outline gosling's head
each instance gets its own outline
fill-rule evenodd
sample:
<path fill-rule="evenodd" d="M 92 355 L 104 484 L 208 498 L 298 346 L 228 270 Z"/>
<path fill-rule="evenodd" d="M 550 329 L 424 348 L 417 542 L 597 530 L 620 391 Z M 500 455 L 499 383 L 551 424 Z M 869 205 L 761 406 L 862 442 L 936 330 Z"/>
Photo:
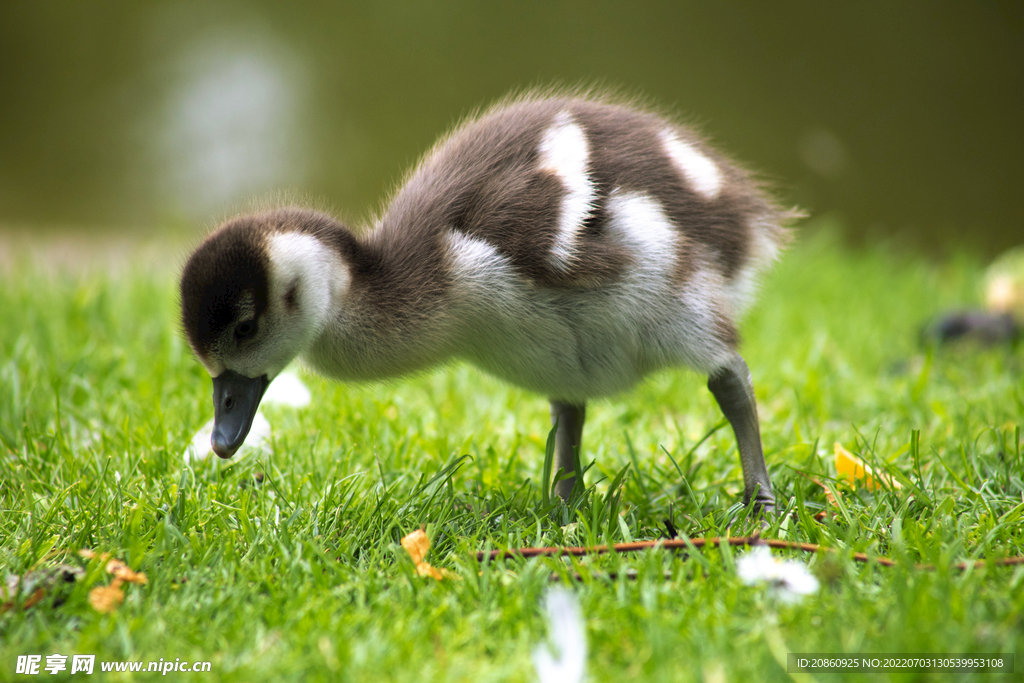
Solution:
<path fill-rule="evenodd" d="M 195 354 L 213 378 L 215 422 L 211 446 L 221 458 L 229 458 L 242 446 L 267 385 L 294 359 L 305 350 L 325 324 L 338 286 L 338 275 L 347 272 L 339 263 L 339 256 L 323 243 L 322 234 L 337 223 L 327 215 L 302 209 L 289 208 L 236 217 L 225 222 L 198 247 L 184 266 L 180 286 L 183 327 Z"/>

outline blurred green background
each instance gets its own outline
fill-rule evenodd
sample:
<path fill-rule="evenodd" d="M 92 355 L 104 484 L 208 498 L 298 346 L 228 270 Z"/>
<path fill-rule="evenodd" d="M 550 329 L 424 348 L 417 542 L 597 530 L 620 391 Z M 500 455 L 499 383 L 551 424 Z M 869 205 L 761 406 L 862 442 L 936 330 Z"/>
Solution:
<path fill-rule="evenodd" d="M 319 0 L 138 2 L 102 0 L 75 2 L 5 0 L 0 6 L 0 231 L 46 228 L 157 230 L 206 226 L 252 197 L 284 189 L 311 197 L 356 223 L 371 216 L 419 155 L 460 118 L 513 90 L 536 85 L 595 84 L 638 96 L 697 125 L 719 146 L 773 182 L 782 201 L 841 218 L 853 243 L 891 235 L 933 252 L 964 245 L 991 254 L 1024 238 L 1024 134 L 1024 2 L 672 2 L 516 2 L 380 0 L 356 3 Z"/>

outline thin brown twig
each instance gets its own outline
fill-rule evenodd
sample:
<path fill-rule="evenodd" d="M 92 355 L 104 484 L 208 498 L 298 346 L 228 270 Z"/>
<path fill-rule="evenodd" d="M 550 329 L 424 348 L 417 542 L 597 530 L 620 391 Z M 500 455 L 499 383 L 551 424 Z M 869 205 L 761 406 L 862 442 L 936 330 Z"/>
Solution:
<path fill-rule="evenodd" d="M 837 553 L 837 549 L 814 544 L 774 539 L 764 539 L 757 535 L 743 537 L 668 539 L 583 547 L 537 547 L 503 550 L 481 551 L 477 553 L 477 561 L 545 556 L 550 557 L 581 556 L 604 554 L 611 552 L 622 553 L 634 552 L 651 548 L 661 548 L 669 550 L 685 550 L 691 548 L 718 547 L 724 543 L 733 546 L 767 546 L 772 548 L 800 550 L 806 552 Z M 1009 557 L 991 560 L 960 561 L 949 568 L 960 571 L 987 566 L 1001 566 L 1024 565 L 1024 557 Z M 896 561 L 886 557 L 869 555 L 865 553 L 854 553 L 851 558 L 859 562 L 873 562 L 889 567 L 897 565 Z M 936 571 L 935 565 L 916 563 L 914 569 L 924 571 Z"/>

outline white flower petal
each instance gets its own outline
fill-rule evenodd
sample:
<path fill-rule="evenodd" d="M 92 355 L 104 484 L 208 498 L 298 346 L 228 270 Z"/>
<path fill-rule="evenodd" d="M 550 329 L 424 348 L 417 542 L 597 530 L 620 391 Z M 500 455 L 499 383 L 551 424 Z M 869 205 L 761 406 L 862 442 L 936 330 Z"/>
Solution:
<path fill-rule="evenodd" d="M 194 461 L 204 460 L 210 456 L 213 452 L 211 442 L 214 420 L 213 417 L 200 428 L 194 436 L 188 447 L 184 451 L 183 456 L 186 463 Z"/>
<path fill-rule="evenodd" d="M 557 656 L 544 644 L 540 645 L 534 650 L 533 659 L 540 683 L 580 683 L 584 682 L 587 650 L 585 627 L 577 600 L 571 592 L 556 587 L 548 590 L 545 596 L 545 606 L 549 633 L 559 652 Z"/>
<path fill-rule="evenodd" d="M 258 450 L 269 452 L 269 441 L 271 434 L 271 426 L 261 411 L 257 411 L 248 435 L 240 448 L 231 459 L 221 460 L 221 464 L 226 465 L 239 460 Z M 194 436 L 191 442 L 183 453 L 183 458 L 186 463 L 204 460 L 210 457 L 213 453 L 211 441 L 214 423 L 212 417 Z"/>
<path fill-rule="evenodd" d="M 262 401 L 265 404 L 281 405 L 298 408 L 308 406 L 311 400 L 311 395 L 309 390 L 295 373 L 286 371 L 280 374 L 271 382 L 264 395 Z"/>
<path fill-rule="evenodd" d="M 737 560 L 737 571 L 742 581 L 749 586 L 762 581 L 774 579 L 777 571 L 777 563 L 769 548 L 765 546 L 756 546 Z"/>
<path fill-rule="evenodd" d="M 783 588 L 789 593 L 800 596 L 810 594 L 816 592 L 819 587 L 819 583 L 816 577 L 803 564 L 796 562 L 787 562 L 783 580 Z"/>
<path fill-rule="evenodd" d="M 258 449 L 269 450 L 269 442 L 272 430 L 270 424 L 262 412 L 256 411 L 250 431 L 242 447 L 239 452 L 246 451 L 254 451 Z"/>
<path fill-rule="evenodd" d="M 737 572 L 742 581 L 748 586 L 766 582 L 772 595 L 787 603 L 794 603 L 800 600 L 802 596 L 816 592 L 819 587 L 818 581 L 802 562 L 776 559 L 767 546 L 757 546 L 740 558 L 737 562 Z"/>

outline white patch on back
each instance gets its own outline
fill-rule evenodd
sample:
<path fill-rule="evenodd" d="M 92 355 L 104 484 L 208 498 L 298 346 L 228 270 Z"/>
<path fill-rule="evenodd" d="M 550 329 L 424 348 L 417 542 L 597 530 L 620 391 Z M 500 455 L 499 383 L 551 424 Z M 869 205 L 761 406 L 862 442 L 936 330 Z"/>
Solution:
<path fill-rule="evenodd" d="M 680 288 L 672 284 L 680 252 L 686 239 L 673 224 L 658 201 L 647 194 L 613 192 L 608 201 L 609 230 L 631 253 L 634 264 L 620 285 L 609 314 L 623 316 L 643 331 L 635 349 L 644 373 L 662 367 L 682 364 L 706 372 L 724 362 L 730 352 L 717 337 L 717 325 L 722 305 L 723 283 L 716 271 L 700 264 L 699 254 L 694 254 L 695 269 Z"/>
<path fill-rule="evenodd" d="M 777 240 L 773 238 L 774 223 L 767 217 L 756 217 L 748 223 L 748 234 L 750 238 L 749 252 L 745 262 L 733 279 L 726 284 L 726 290 L 730 307 L 729 314 L 735 318 L 743 314 L 753 301 L 758 285 L 757 276 L 779 257 L 780 247 Z"/>
<path fill-rule="evenodd" d="M 448 246 L 448 259 L 451 277 L 456 284 L 458 295 L 457 307 L 461 308 L 464 315 L 471 317 L 496 313 L 503 317 L 513 317 L 522 314 L 525 303 L 524 284 L 516 274 L 507 258 L 501 255 L 494 246 L 482 240 L 457 231 L 450 231 L 447 236 Z"/>
<path fill-rule="evenodd" d="M 559 290 L 535 287 L 518 275 L 510 262 L 488 243 L 452 230 L 448 235 L 448 260 L 451 274 L 453 311 L 458 321 L 451 332 L 453 353 L 497 377 L 548 396 L 564 396 L 559 392 L 568 391 L 578 395 L 580 383 L 597 381 L 582 371 L 577 359 L 575 337 L 563 303 L 559 301 Z"/>
<path fill-rule="evenodd" d="M 572 118 L 568 112 L 561 112 L 555 118 L 554 124 L 544 132 L 538 149 L 541 170 L 556 175 L 562 180 L 566 193 L 562 201 L 557 233 L 549 257 L 553 266 L 563 271 L 570 267 L 576 257 L 575 250 L 578 233 L 591 212 L 595 194 L 595 190 L 587 172 L 589 153 L 588 142 L 584 131 Z"/>
<path fill-rule="evenodd" d="M 659 202 L 646 194 L 613 192 L 608 202 L 608 238 L 619 244 L 630 256 L 631 264 L 619 281 L 588 290 L 535 286 L 517 273 L 511 262 L 487 242 L 456 231 L 448 232 L 446 257 L 452 284 L 450 295 L 454 324 L 449 331 L 451 355 L 466 359 L 486 371 L 516 385 L 558 400 L 581 401 L 626 391 L 651 371 L 668 366 L 686 365 L 706 373 L 723 364 L 733 352 L 716 337 L 723 292 L 721 278 L 712 268 L 698 268 L 681 287 L 673 279 L 680 247 L 685 247 L 685 236 L 674 227 Z"/>
<path fill-rule="evenodd" d="M 722 174 L 715 162 L 703 154 L 694 146 L 679 139 L 673 131 L 667 129 L 662 131 L 661 138 L 666 153 L 688 182 L 691 188 L 706 199 L 713 200 L 719 195 L 722 184 Z"/>
<path fill-rule="evenodd" d="M 637 272 L 646 272 L 655 277 L 669 278 L 676 261 L 680 236 L 678 230 L 673 227 L 660 204 L 651 196 L 640 194 L 623 194 L 616 191 L 610 195 L 607 205 L 609 215 L 608 230 L 630 248 L 633 256 L 643 262 Z"/>

